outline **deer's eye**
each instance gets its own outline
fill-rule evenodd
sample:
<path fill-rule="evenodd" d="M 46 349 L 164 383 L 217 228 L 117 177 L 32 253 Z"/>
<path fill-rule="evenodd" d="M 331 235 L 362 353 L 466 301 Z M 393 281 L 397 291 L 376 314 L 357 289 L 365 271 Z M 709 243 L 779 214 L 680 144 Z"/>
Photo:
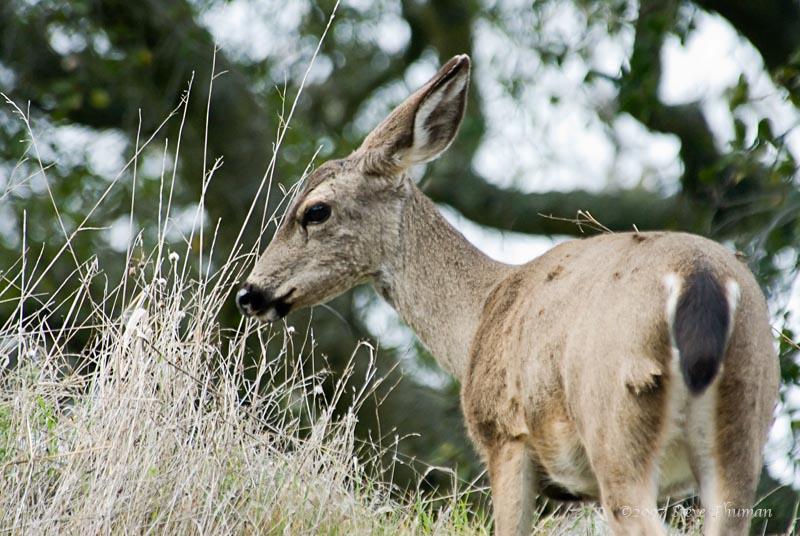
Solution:
<path fill-rule="evenodd" d="M 305 225 L 322 223 L 328 219 L 331 213 L 331 207 L 324 203 L 316 203 L 305 210 L 302 219 L 302 224 Z"/>

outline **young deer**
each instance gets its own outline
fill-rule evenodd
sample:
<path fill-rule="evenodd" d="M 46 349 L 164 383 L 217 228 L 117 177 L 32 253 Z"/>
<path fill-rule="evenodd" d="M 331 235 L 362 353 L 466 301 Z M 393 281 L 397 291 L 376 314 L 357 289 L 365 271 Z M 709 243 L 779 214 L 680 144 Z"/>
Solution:
<path fill-rule="evenodd" d="M 394 110 L 349 157 L 324 163 L 309 176 L 273 239 L 236 297 L 243 313 L 273 322 L 297 308 L 319 304 L 367 280 L 398 311 L 442 365 L 462 383 L 462 406 L 471 437 L 488 464 L 497 535 L 528 533 L 535 494 L 552 492 L 584 499 L 599 499 L 614 534 L 664 534 L 664 528 L 656 512 L 658 498 L 687 493 L 696 486 L 706 510 L 705 534 L 747 534 L 765 443 L 777 396 L 779 371 L 764 297 L 749 270 L 728 249 L 698 236 L 667 232 L 609 234 L 564 243 L 523 266 L 510 266 L 489 259 L 450 226 L 407 174 L 408 168 L 433 160 L 452 143 L 464 114 L 471 61 L 465 55 L 454 57 L 425 85 Z"/>

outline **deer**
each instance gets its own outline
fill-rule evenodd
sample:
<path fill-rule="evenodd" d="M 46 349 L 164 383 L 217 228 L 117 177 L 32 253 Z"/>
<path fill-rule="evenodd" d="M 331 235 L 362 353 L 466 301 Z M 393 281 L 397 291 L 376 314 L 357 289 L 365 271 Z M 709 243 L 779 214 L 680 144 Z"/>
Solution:
<path fill-rule="evenodd" d="M 465 113 L 470 76 L 470 57 L 461 54 L 447 61 L 434 77 L 394 109 L 349 156 L 324 162 L 306 176 L 270 242 L 237 293 L 236 303 L 245 316 L 275 323 L 294 310 L 321 304 L 359 284 L 368 283 L 395 309 L 445 370 L 461 383 L 461 403 L 469 435 L 488 468 L 495 533 L 501 536 L 531 533 L 537 495 L 597 501 L 613 534 L 665 535 L 665 525 L 657 510 L 660 499 L 697 493 L 705 511 L 704 532 L 709 535 L 747 534 L 762 462 L 762 453 L 778 400 L 779 368 L 765 297 L 747 266 L 727 247 L 701 236 L 672 231 L 616 232 L 563 242 L 526 264 L 510 266 L 487 257 L 451 225 L 412 179 L 408 170 L 436 159 L 452 144 Z"/>

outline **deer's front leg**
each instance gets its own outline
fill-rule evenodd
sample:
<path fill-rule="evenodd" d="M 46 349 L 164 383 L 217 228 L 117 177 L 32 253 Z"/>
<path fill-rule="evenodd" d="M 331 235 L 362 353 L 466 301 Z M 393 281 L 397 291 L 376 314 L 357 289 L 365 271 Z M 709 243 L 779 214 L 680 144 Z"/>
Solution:
<path fill-rule="evenodd" d="M 500 536 L 518 536 L 530 534 L 535 494 L 535 472 L 534 465 L 527 448 L 521 440 L 513 440 L 494 447 L 488 454 L 488 463 L 494 513 L 495 535 Z"/>

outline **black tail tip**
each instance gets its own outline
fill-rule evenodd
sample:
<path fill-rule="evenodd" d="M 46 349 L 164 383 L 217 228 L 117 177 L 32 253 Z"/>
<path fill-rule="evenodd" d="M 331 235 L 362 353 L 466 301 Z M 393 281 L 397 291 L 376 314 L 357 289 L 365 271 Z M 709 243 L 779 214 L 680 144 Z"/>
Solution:
<path fill-rule="evenodd" d="M 708 356 L 704 358 L 697 358 L 691 365 L 682 359 L 681 368 L 684 380 L 689 390 L 692 395 L 701 395 L 709 386 L 713 381 L 719 370 L 720 366 L 719 360 L 714 356 Z"/>

